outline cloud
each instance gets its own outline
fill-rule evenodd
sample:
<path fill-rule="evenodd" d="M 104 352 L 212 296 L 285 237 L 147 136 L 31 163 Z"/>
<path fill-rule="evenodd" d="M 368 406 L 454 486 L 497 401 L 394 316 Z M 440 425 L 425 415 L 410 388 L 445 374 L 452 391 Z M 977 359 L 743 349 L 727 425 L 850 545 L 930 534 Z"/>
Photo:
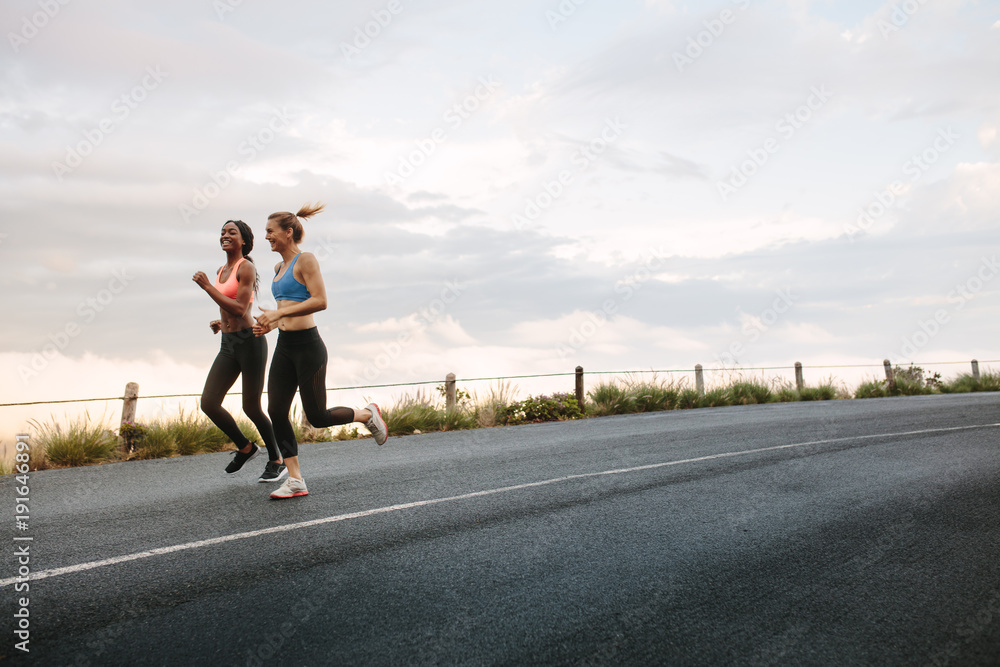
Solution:
<path fill-rule="evenodd" d="M 562 371 L 581 362 L 591 369 L 706 364 L 740 343 L 739 363 L 855 360 L 897 355 L 902 340 L 942 307 L 953 319 L 922 353 L 989 353 L 997 282 L 985 282 L 958 310 L 955 295 L 975 278 L 993 238 L 998 204 L 995 19 L 986 5 L 962 1 L 928 3 L 884 37 L 878 21 L 892 20 L 894 2 L 873 8 L 839 3 L 731 3 L 699 8 L 666 2 L 584 5 L 554 31 L 537 2 L 478 7 L 450 0 L 408 6 L 353 60 L 339 46 L 370 19 L 374 5 L 244 4 L 220 17 L 209 3 L 184 0 L 170 4 L 70 4 L 0 70 L 0 261 L 8 308 L 19 322 L 0 331 L 0 352 L 32 359 L 58 340 L 58 365 L 72 381 L 98 392 L 107 366 L 158 374 L 132 365 L 162 349 L 162 367 L 195 367 L 183 382 L 197 389 L 219 343 L 206 326 L 219 309 L 191 281 L 191 274 L 219 267 L 218 228 L 225 219 L 243 218 L 259 235 L 253 254 L 264 285 L 258 304 L 271 301 L 266 285 L 277 259 L 261 240 L 267 214 L 321 199 L 328 211 L 307 222 L 304 248 L 319 255 L 331 306 L 315 318 L 331 350 L 331 382 L 342 385 L 365 374 L 406 332 L 413 336 L 377 374 L 378 381 Z M 120 119 L 111 108 L 157 66 L 169 74 Z M 456 124 L 445 115 L 475 91 L 484 76 L 499 85 Z M 779 291 L 791 289 L 794 305 L 754 338 L 746 324 L 766 324 Z M 603 310 L 607 321 L 565 356 L 557 348 Z M 60 181 L 52 166 L 73 151 L 89 153 Z M 14 26 L 37 5 L 21 0 L 0 10 Z M 420 164 L 398 184 L 386 179 L 416 152 Z M 745 182 L 724 199 L 717 186 L 742 168 Z M 680 71 L 675 60 L 693 38 L 702 52 Z M 709 27 L 727 7 L 735 18 L 717 35 Z M 134 277 L 122 291 L 110 292 L 115 270 Z M 928 159 L 942 130 L 959 138 Z M 807 101 L 824 85 L 829 99 L 811 109 Z M 513 222 L 535 210 L 525 226 Z"/>

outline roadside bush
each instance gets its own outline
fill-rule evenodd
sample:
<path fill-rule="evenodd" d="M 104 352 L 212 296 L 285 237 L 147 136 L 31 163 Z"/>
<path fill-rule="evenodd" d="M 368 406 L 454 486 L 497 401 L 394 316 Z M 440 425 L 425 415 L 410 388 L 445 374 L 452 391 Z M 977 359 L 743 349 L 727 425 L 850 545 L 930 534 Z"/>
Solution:
<path fill-rule="evenodd" d="M 91 424 L 89 414 L 72 422 L 65 431 L 56 422 L 47 422 L 43 423 L 32 420 L 35 440 L 32 449 L 39 445 L 47 461 L 55 465 L 76 466 L 90 464 L 109 459 L 115 451 L 118 443 L 117 436 L 102 423 Z"/>
<path fill-rule="evenodd" d="M 983 373 L 978 380 L 970 373 L 965 373 L 960 375 L 950 382 L 945 382 L 941 384 L 940 389 L 941 393 L 960 393 L 990 391 L 1000 391 L 1000 373 Z"/>
<path fill-rule="evenodd" d="M 661 411 L 679 408 L 678 402 L 682 391 L 680 386 L 674 382 L 658 379 L 654 376 L 651 380 L 637 380 L 630 377 L 621 382 L 602 382 L 587 394 L 591 402 L 586 412 L 593 416 Z"/>
<path fill-rule="evenodd" d="M 648 383 L 629 388 L 637 412 L 651 412 L 675 409 L 680 391 L 677 388 L 663 384 Z"/>
<path fill-rule="evenodd" d="M 182 455 L 196 454 L 202 452 L 217 452 L 225 450 L 230 443 L 229 438 L 206 417 L 198 412 L 187 413 L 182 409 L 179 418 L 163 423 L 163 428 L 169 431 L 177 452 Z"/>
<path fill-rule="evenodd" d="M 517 389 L 508 382 L 499 380 L 495 385 L 490 387 L 488 393 L 482 399 L 477 395 L 473 397 L 473 403 L 471 411 L 474 424 L 473 427 L 486 428 L 492 427 L 502 423 L 508 405 L 513 402 L 513 398 L 516 394 Z"/>
<path fill-rule="evenodd" d="M 783 386 L 772 394 L 772 400 L 776 402 L 795 402 L 802 400 L 798 391 L 789 385 Z"/>
<path fill-rule="evenodd" d="M 452 411 L 442 410 L 441 423 L 441 430 L 447 431 L 456 430 L 468 430 L 476 427 L 476 415 L 465 407 L 458 407 Z"/>
<path fill-rule="evenodd" d="M 199 453 L 203 450 L 203 434 L 206 429 L 202 425 L 204 420 L 197 415 L 191 416 L 181 408 L 179 418 L 168 422 L 166 426 L 170 431 L 178 455 L 191 455 Z"/>
<path fill-rule="evenodd" d="M 129 452 L 133 451 L 137 444 L 143 440 L 147 432 L 147 428 L 137 423 L 129 421 L 123 421 L 120 426 L 119 431 L 119 437 L 123 439 L 125 444 L 125 450 Z"/>
<path fill-rule="evenodd" d="M 701 396 L 696 407 L 723 407 L 731 405 L 730 395 L 727 388 L 714 388 L 716 389 L 707 390 L 703 396 Z"/>
<path fill-rule="evenodd" d="M 428 432 L 441 430 L 444 411 L 436 408 L 434 401 L 421 392 L 413 396 L 407 395 L 394 405 L 383 408 L 382 413 L 383 418 L 391 435 L 400 435 L 411 434 L 415 431 Z"/>
<path fill-rule="evenodd" d="M 978 391 L 1000 391 L 1000 373 L 996 372 L 989 372 L 981 374 L 979 383 L 978 384 L 979 388 Z"/>
<path fill-rule="evenodd" d="M 356 440 L 361 437 L 356 426 L 347 426 L 345 425 L 338 429 L 333 435 L 333 440 L 340 441 Z"/>
<path fill-rule="evenodd" d="M 737 381 L 730 385 L 727 390 L 729 403 L 733 405 L 746 405 L 767 403 L 774 399 L 770 387 L 755 381 Z"/>
<path fill-rule="evenodd" d="M 824 384 L 814 387 L 805 387 L 798 392 L 800 401 L 810 401 L 833 400 L 837 398 L 837 389 L 831 384 Z"/>
<path fill-rule="evenodd" d="M 677 409 L 692 409 L 700 407 L 700 401 L 701 397 L 695 389 L 688 388 L 680 391 L 676 403 Z"/>
<path fill-rule="evenodd" d="M 159 423 L 155 423 L 147 427 L 142 427 L 141 436 L 134 442 L 132 451 L 129 458 L 134 459 L 145 459 L 166 458 L 172 456 L 176 452 L 172 426 Z"/>
<path fill-rule="evenodd" d="M 890 396 L 884 380 L 880 381 L 875 380 L 862 383 L 855 391 L 854 398 L 862 399 L 865 398 L 878 398 Z"/>
<path fill-rule="evenodd" d="M 637 411 L 636 407 L 625 388 L 615 383 L 601 382 L 595 388 L 588 392 L 590 403 L 588 410 L 593 416 L 602 416 L 616 414 L 627 414 Z"/>
<path fill-rule="evenodd" d="M 509 404 L 504 411 L 503 419 L 505 425 L 510 425 L 570 419 L 576 419 L 583 416 L 576 398 L 566 393 L 556 393 L 551 396 L 543 395 L 532 397 Z"/>
<path fill-rule="evenodd" d="M 924 372 L 922 368 L 912 365 L 904 369 L 898 366 L 893 371 L 895 383 L 895 390 L 889 390 L 889 395 L 904 396 L 921 395 L 933 393 L 933 385 L 940 376 L 936 375 L 931 377 L 931 382 L 930 386 L 924 377 Z"/>

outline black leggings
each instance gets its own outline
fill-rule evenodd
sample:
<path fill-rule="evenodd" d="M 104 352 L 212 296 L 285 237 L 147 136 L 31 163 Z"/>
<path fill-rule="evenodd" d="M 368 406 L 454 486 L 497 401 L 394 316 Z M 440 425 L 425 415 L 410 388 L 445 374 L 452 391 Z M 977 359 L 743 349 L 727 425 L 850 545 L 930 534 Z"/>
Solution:
<path fill-rule="evenodd" d="M 201 399 L 201 409 L 231 440 L 239 448 L 245 447 L 249 441 L 241 431 L 232 415 L 222 405 L 223 399 L 238 377 L 243 374 L 242 391 L 243 411 L 256 427 L 267 449 L 270 461 L 281 459 L 271 424 L 261 407 L 261 403 L 267 354 L 267 345 L 265 337 L 254 337 L 252 329 L 248 328 L 238 332 L 222 333 L 221 347 L 208 375 Z"/>
<path fill-rule="evenodd" d="M 297 443 L 289 415 L 296 389 L 298 389 L 306 419 L 313 427 L 322 428 L 351 423 L 354 419 L 354 409 L 345 407 L 326 408 L 327 399 L 325 382 L 328 354 L 317 328 L 292 331 L 279 330 L 268 379 L 268 413 L 273 423 L 278 445 L 284 458 L 298 456 Z"/>

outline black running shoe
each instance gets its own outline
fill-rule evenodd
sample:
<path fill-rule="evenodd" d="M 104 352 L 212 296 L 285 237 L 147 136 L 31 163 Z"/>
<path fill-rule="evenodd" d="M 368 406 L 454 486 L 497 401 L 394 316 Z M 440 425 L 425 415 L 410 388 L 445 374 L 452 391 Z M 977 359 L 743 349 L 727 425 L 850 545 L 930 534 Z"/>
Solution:
<path fill-rule="evenodd" d="M 259 478 L 258 482 L 266 483 L 279 481 L 288 475 L 287 467 L 283 464 L 268 461 L 263 472 Z"/>
<path fill-rule="evenodd" d="M 260 447 L 253 443 L 250 443 L 251 449 L 249 453 L 241 453 L 238 449 L 234 454 L 233 458 L 226 468 L 226 474 L 233 474 L 239 471 L 244 465 L 246 463 L 257 455 L 261 451 Z"/>

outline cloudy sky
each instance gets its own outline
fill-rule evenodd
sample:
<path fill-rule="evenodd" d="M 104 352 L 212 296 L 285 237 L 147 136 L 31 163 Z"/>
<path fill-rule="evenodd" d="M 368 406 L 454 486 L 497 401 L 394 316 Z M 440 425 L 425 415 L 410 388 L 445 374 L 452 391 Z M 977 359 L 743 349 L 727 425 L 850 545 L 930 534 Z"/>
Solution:
<path fill-rule="evenodd" d="M 882 359 L 932 363 L 997 360 L 997 213 L 1000 209 L 1000 4 L 985 1 L 663 0 L 351 1 L 180 0 L 173 2 L 10 0 L 0 8 L 5 43 L 0 46 L 0 259 L 7 324 L 0 331 L 0 402 L 116 396 L 133 380 L 143 394 L 198 393 L 219 344 L 206 325 L 219 311 L 190 277 L 198 269 L 212 274 L 224 260 L 217 237 L 224 220 L 241 217 L 259 234 L 254 256 L 266 281 L 277 258 L 262 240 L 267 214 L 322 199 L 328 210 L 307 223 L 304 247 L 320 256 L 331 308 L 316 317 L 331 355 L 329 386 L 427 381 L 453 371 L 461 378 L 593 370 L 727 368 L 872 364 L 871 369 L 807 369 L 807 380 L 875 375 Z M 63 410 L 0 408 L 0 442 L 29 418 Z M 387 391 L 349 392 L 333 401 L 360 405 L 362 395 L 388 396 Z"/>

